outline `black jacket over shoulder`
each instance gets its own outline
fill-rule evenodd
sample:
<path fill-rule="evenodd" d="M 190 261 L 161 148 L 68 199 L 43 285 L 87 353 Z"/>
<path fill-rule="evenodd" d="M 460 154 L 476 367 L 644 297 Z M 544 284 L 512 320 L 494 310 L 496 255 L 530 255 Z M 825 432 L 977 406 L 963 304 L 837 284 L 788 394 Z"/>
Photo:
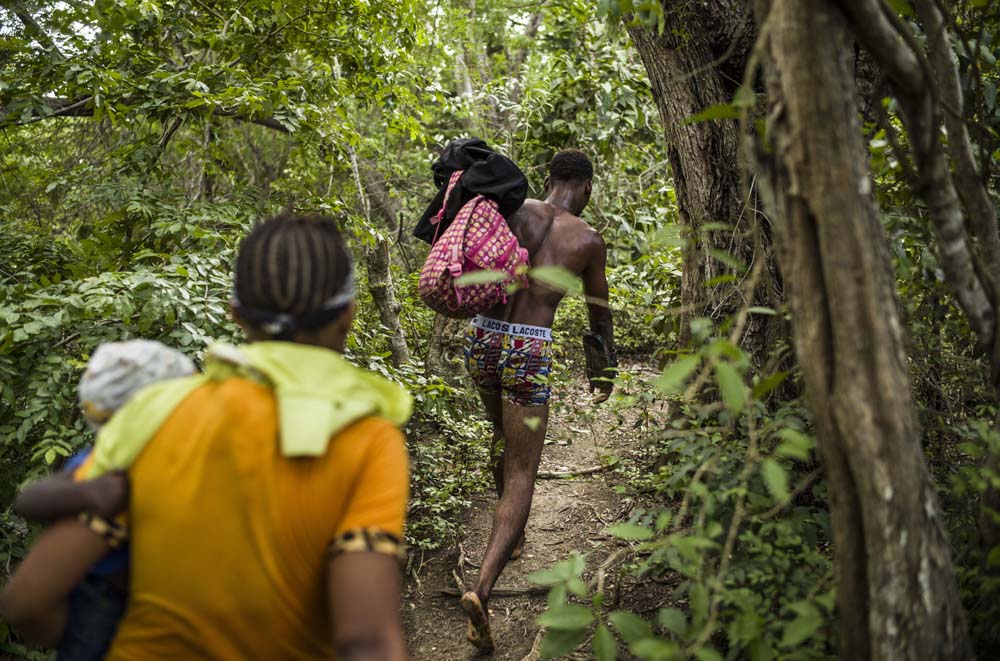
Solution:
<path fill-rule="evenodd" d="M 453 139 L 432 167 L 435 185 L 440 189 L 419 220 L 413 232 L 414 236 L 430 244 L 434 240 L 435 232 L 443 233 L 467 202 L 479 194 L 497 202 L 501 214 L 507 219 L 522 206 L 527 195 L 528 183 L 525 176 L 512 160 L 490 149 L 485 142 L 479 138 Z M 451 174 L 457 170 L 465 170 L 450 197 L 440 229 L 430 222 L 441 208 Z"/>

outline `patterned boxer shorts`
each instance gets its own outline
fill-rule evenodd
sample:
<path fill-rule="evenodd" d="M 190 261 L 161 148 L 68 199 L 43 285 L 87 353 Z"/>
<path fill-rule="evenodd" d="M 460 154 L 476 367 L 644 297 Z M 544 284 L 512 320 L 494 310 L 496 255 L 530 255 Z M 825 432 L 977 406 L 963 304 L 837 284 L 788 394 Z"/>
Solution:
<path fill-rule="evenodd" d="M 551 329 L 497 320 L 480 315 L 473 319 L 465 339 L 464 350 L 466 366 L 475 384 L 481 391 L 492 394 L 498 394 L 511 403 L 522 406 L 541 406 L 548 403 L 551 391 L 548 380 L 552 364 L 552 342 Z"/>

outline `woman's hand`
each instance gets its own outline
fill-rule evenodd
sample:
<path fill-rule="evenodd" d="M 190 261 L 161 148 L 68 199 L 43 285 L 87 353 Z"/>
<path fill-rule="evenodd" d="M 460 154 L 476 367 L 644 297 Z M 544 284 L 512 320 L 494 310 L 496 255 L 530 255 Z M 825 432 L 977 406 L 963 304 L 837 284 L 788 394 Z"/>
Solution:
<path fill-rule="evenodd" d="M 88 513 L 110 520 L 127 509 L 129 498 L 129 484 L 127 472 L 122 470 L 117 470 L 79 484 L 84 491 Z"/>

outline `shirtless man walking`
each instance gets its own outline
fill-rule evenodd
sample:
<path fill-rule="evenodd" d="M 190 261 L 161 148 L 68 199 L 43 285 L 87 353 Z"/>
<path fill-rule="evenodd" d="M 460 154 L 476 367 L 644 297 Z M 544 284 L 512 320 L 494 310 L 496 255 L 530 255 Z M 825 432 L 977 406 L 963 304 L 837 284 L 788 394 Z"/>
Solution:
<path fill-rule="evenodd" d="M 468 616 L 467 638 L 484 654 L 495 648 L 489 627 L 488 602 L 491 590 L 507 561 L 519 557 L 524 547 L 524 536 L 548 420 L 550 388 L 546 381 L 552 364 L 552 323 L 564 293 L 534 281 L 500 305 L 473 319 L 465 343 L 465 361 L 494 427 L 492 467 L 498 498 L 491 533 L 475 589 L 464 594 L 460 603 Z M 600 235 L 579 217 L 591 197 L 593 166 L 585 154 L 577 149 L 557 152 L 550 164 L 545 201 L 529 200 L 507 220 L 521 245 L 529 249 L 532 267 L 558 266 L 582 278 L 588 302 L 590 329 L 602 338 L 610 356 L 614 357 L 612 316 L 607 306 L 606 247 Z M 611 391 L 611 382 L 591 382 L 591 392 L 597 391 L 595 403 L 606 401 Z M 497 458 L 497 448 L 503 444 L 503 451 Z"/>

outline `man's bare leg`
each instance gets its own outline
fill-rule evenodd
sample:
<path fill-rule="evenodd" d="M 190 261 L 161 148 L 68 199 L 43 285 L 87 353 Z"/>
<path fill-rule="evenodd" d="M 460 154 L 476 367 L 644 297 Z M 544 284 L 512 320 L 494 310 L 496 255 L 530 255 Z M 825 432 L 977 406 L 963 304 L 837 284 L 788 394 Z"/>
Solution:
<path fill-rule="evenodd" d="M 503 487 L 503 474 L 502 463 L 503 443 L 504 439 L 502 421 L 502 402 L 500 394 L 490 392 L 480 389 L 479 394 L 493 429 L 493 435 L 490 447 L 490 469 L 494 479 L 494 483 L 498 498 L 502 495 Z"/>
<path fill-rule="evenodd" d="M 503 494 L 503 484 L 504 440 L 502 418 L 502 400 L 499 394 L 479 390 L 479 394 L 493 428 L 493 436 L 490 448 L 490 469 L 493 476 L 496 493 L 498 500 Z M 523 532 L 509 559 L 516 560 L 523 554 L 525 543 L 525 535 Z"/>
<path fill-rule="evenodd" d="M 502 405 L 502 419 L 505 444 L 502 464 L 503 492 L 497 503 L 490 537 L 474 591 L 463 596 L 462 607 L 470 616 L 469 638 L 483 653 L 493 649 L 488 620 L 488 603 L 490 592 L 523 533 L 527 522 L 547 426 L 548 406 L 524 407 L 504 401 Z M 528 417 L 540 417 L 540 423 L 532 431 L 524 421 Z"/>

